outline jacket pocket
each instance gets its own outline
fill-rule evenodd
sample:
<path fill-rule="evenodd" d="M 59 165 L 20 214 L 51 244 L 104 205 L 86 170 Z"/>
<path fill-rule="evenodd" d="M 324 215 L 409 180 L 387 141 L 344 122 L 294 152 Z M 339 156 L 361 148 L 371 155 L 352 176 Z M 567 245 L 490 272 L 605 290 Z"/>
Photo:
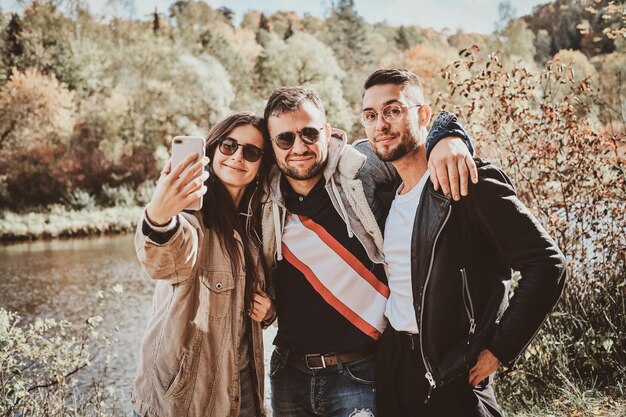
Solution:
<path fill-rule="evenodd" d="M 213 271 L 201 266 L 199 271 L 202 284 L 208 290 L 209 318 L 224 318 L 228 315 L 234 301 L 232 300 L 235 283 L 231 273 L 222 271 Z"/>
<path fill-rule="evenodd" d="M 185 385 L 184 378 L 186 371 L 187 354 L 183 353 L 178 363 L 176 374 L 171 378 L 165 390 L 166 390 L 164 396 L 167 399 L 175 398 L 179 396 L 184 391 Z"/>
<path fill-rule="evenodd" d="M 475 332 L 476 328 L 475 314 L 474 305 L 469 287 L 466 270 L 465 268 L 460 269 L 462 284 L 462 294 L 464 306 L 468 319 L 469 323 L 467 340 L 467 344 L 469 344 Z"/>

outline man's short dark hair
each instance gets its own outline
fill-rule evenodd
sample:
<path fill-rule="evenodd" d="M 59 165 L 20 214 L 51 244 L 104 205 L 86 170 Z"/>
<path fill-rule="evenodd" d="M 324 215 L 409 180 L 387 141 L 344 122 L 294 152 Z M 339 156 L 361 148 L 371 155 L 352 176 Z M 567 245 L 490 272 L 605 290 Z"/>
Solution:
<path fill-rule="evenodd" d="M 370 74 L 364 83 L 364 87 L 363 96 L 366 90 L 376 85 L 389 84 L 402 85 L 405 89 L 408 87 L 414 87 L 415 89 L 414 93 L 418 96 L 413 98 L 423 105 L 424 101 L 422 83 L 418 75 L 409 70 L 403 69 L 379 69 Z"/>
<path fill-rule="evenodd" d="M 320 98 L 314 90 L 306 87 L 299 86 L 297 87 L 281 87 L 274 90 L 269 98 L 264 111 L 264 118 L 268 123 L 270 116 L 279 116 L 285 113 L 291 113 L 299 110 L 305 101 L 309 101 L 325 115 L 325 112 L 323 104 Z"/>

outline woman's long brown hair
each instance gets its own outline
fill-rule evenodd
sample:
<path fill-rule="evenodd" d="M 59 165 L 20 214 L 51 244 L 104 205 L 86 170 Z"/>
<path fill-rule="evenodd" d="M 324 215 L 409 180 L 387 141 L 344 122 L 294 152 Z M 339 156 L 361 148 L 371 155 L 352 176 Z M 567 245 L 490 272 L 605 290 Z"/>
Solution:
<path fill-rule="evenodd" d="M 264 152 L 256 179 L 251 183 L 247 185 L 239 206 L 235 208 L 235 203 L 225 187 L 213 171 L 211 162 L 209 165 L 210 176 L 206 183 L 208 189 L 204 197 L 202 213 L 205 226 L 217 233 L 222 248 L 229 256 L 233 275 L 238 274 L 238 268 L 243 261 L 245 265 L 245 295 L 244 304 L 248 311 L 252 308 L 253 296 L 257 285 L 260 281 L 260 273 L 252 255 L 253 251 L 260 252 L 261 244 L 261 202 L 264 192 L 268 187 L 270 171 L 274 160 L 266 125 L 263 119 L 250 112 L 239 112 L 229 116 L 217 124 L 209 131 L 206 143 L 206 153 L 212 160 L 216 151 L 220 139 L 227 137 L 234 128 L 244 125 L 250 125 L 256 128 L 262 135 L 264 143 Z M 243 242 L 243 260 L 237 241 L 234 237 L 233 231 L 237 231 Z M 266 272 L 263 256 L 259 254 L 261 268 Z"/>

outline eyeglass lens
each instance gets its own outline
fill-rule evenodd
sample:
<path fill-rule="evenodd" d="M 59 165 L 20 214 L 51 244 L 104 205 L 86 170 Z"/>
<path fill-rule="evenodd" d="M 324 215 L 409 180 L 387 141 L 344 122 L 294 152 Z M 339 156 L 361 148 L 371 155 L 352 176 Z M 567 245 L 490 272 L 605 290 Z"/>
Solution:
<path fill-rule="evenodd" d="M 229 156 L 235 154 L 238 148 L 242 146 L 243 152 L 243 156 L 246 161 L 251 162 L 257 162 L 262 155 L 263 151 L 257 147 L 253 145 L 247 144 L 242 145 L 233 139 L 227 138 L 221 140 L 219 147 L 220 152 L 225 155 Z"/>
<path fill-rule="evenodd" d="M 277 145 L 280 149 L 286 150 L 292 148 L 295 142 L 296 137 L 296 133 L 292 132 L 284 132 L 279 134 L 275 137 L 275 141 Z M 321 129 L 319 129 L 312 127 L 304 127 L 298 133 L 303 142 L 310 145 L 316 143 L 319 139 Z"/>

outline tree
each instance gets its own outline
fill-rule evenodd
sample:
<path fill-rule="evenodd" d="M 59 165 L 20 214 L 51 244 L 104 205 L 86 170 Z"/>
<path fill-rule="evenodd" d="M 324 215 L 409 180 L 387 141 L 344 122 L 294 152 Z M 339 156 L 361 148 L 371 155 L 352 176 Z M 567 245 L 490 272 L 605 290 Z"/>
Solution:
<path fill-rule="evenodd" d="M 57 80 L 53 74 L 48 76 L 35 69 L 28 69 L 22 73 L 14 68 L 11 77 L 0 91 L 0 149 L 10 146 L 28 148 L 39 142 L 58 141 L 68 141 L 74 126 L 76 109 L 75 94 L 67 89 L 65 85 Z"/>
<path fill-rule="evenodd" d="M 269 20 L 267 18 L 264 13 L 261 13 L 259 23 L 259 29 L 266 30 L 264 31 L 270 32 Z"/>
<path fill-rule="evenodd" d="M 495 32 L 498 33 L 502 32 L 507 26 L 511 20 L 513 20 L 516 16 L 516 10 L 511 1 L 512 0 L 502 0 L 498 5 L 498 19 L 495 23 Z"/>
<path fill-rule="evenodd" d="M 248 108 L 254 100 L 252 96 L 254 79 L 251 75 L 254 71 L 254 66 L 261 48 L 256 42 L 254 32 L 248 29 L 225 27 L 214 25 L 200 36 L 200 42 L 204 51 L 218 59 L 230 76 L 231 83 L 235 89 L 236 98 L 233 105 L 238 108 Z"/>
<path fill-rule="evenodd" d="M 536 34 L 542 29 L 547 31 L 551 40 L 551 47 L 549 56 L 553 55 L 558 51 L 562 49 L 580 49 L 580 44 L 582 36 L 577 26 L 583 23 L 583 7 L 579 1 L 565 0 L 557 0 L 552 3 L 536 6 L 531 14 L 523 17 L 527 23 L 529 28 Z"/>
<path fill-rule="evenodd" d="M 356 70 L 361 71 L 369 72 L 373 63 L 370 55 L 370 51 L 367 44 L 367 25 L 363 18 L 358 14 L 355 5 L 354 0 L 338 0 L 333 4 L 331 13 L 326 22 L 327 30 L 325 38 L 325 43 L 331 47 L 341 68 L 348 73 Z"/>
<path fill-rule="evenodd" d="M 22 71 L 28 68 L 38 68 L 45 73 L 52 74 L 71 89 L 75 88 L 80 82 L 77 75 L 78 69 L 71 50 L 71 43 L 75 36 L 75 24 L 69 17 L 62 14 L 53 1 L 41 2 L 34 1 L 31 5 L 25 8 L 23 18 L 13 16 L 5 34 L 6 41 L 4 59 L 8 68 L 15 67 Z"/>
<path fill-rule="evenodd" d="M 258 31 L 260 24 L 261 13 L 254 11 L 247 11 L 243 16 L 241 21 L 240 28 L 250 30 L 254 32 Z"/>
<path fill-rule="evenodd" d="M 217 9 L 217 11 L 221 14 L 224 19 L 230 26 L 234 28 L 234 24 L 233 22 L 234 16 L 235 14 L 233 10 L 227 7 L 223 6 Z"/>
<path fill-rule="evenodd" d="M 411 48 L 421 42 L 421 38 L 414 28 L 410 27 L 401 26 L 397 29 L 397 33 L 394 40 L 395 40 L 397 46 L 401 51 L 405 51 Z"/>
<path fill-rule="evenodd" d="M 331 49 L 313 36 L 298 31 L 286 41 L 273 32 L 259 58 L 256 69 L 259 76 L 258 86 L 261 97 L 268 97 L 275 88 L 282 86 L 307 86 L 316 90 L 325 104 L 328 120 L 333 124 L 343 129 L 350 130 L 354 123 L 354 116 L 348 104 L 341 93 L 341 80 L 343 73 L 336 60 Z M 315 55 L 315 59 L 310 58 Z"/>
<path fill-rule="evenodd" d="M 284 39 L 286 39 L 290 36 L 289 33 L 293 34 L 294 30 L 300 30 L 301 24 L 300 26 L 299 17 L 295 12 L 279 11 L 271 15 L 268 19 L 268 24 L 272 31 L 280 36 Z"/>
<path fill-rule="evenodd" d="M 438 94 L 446 90 L 447 86 L 447 81 L 442 78 L 441 73 L 442 69 L 451 63 L 457 56 L 456 51 L 451 47 L 442 45 L 434 46 L 423 44 L 419 44 L 404 53 L 404 64 L 406 68 L 416 73 L 422 80 L 425 99 L 430 104 Z"/>
<path fill-rule="evenodd" d="M 3 65 L 6 71 L 6 78 L 13 67 L 19 67 L 24 53 L 24 45 L 22 44 L 21 37 L 22 30 L 23 25 L 21 19 L 17 13 L 12 13 L 9 21 L 3 33 L 2 57 Z"/>
<path fill-rule="evenodd" d="M 518 59 L 522 59 L 529 63 L 533 62 L 536 51 L 535 46 L 535 34 L 529 29 L 527 23 L 520 19 L 512 19 L 502 32 L 504 37 L 503 49 L 508 57 L 514 57 Z"/>

